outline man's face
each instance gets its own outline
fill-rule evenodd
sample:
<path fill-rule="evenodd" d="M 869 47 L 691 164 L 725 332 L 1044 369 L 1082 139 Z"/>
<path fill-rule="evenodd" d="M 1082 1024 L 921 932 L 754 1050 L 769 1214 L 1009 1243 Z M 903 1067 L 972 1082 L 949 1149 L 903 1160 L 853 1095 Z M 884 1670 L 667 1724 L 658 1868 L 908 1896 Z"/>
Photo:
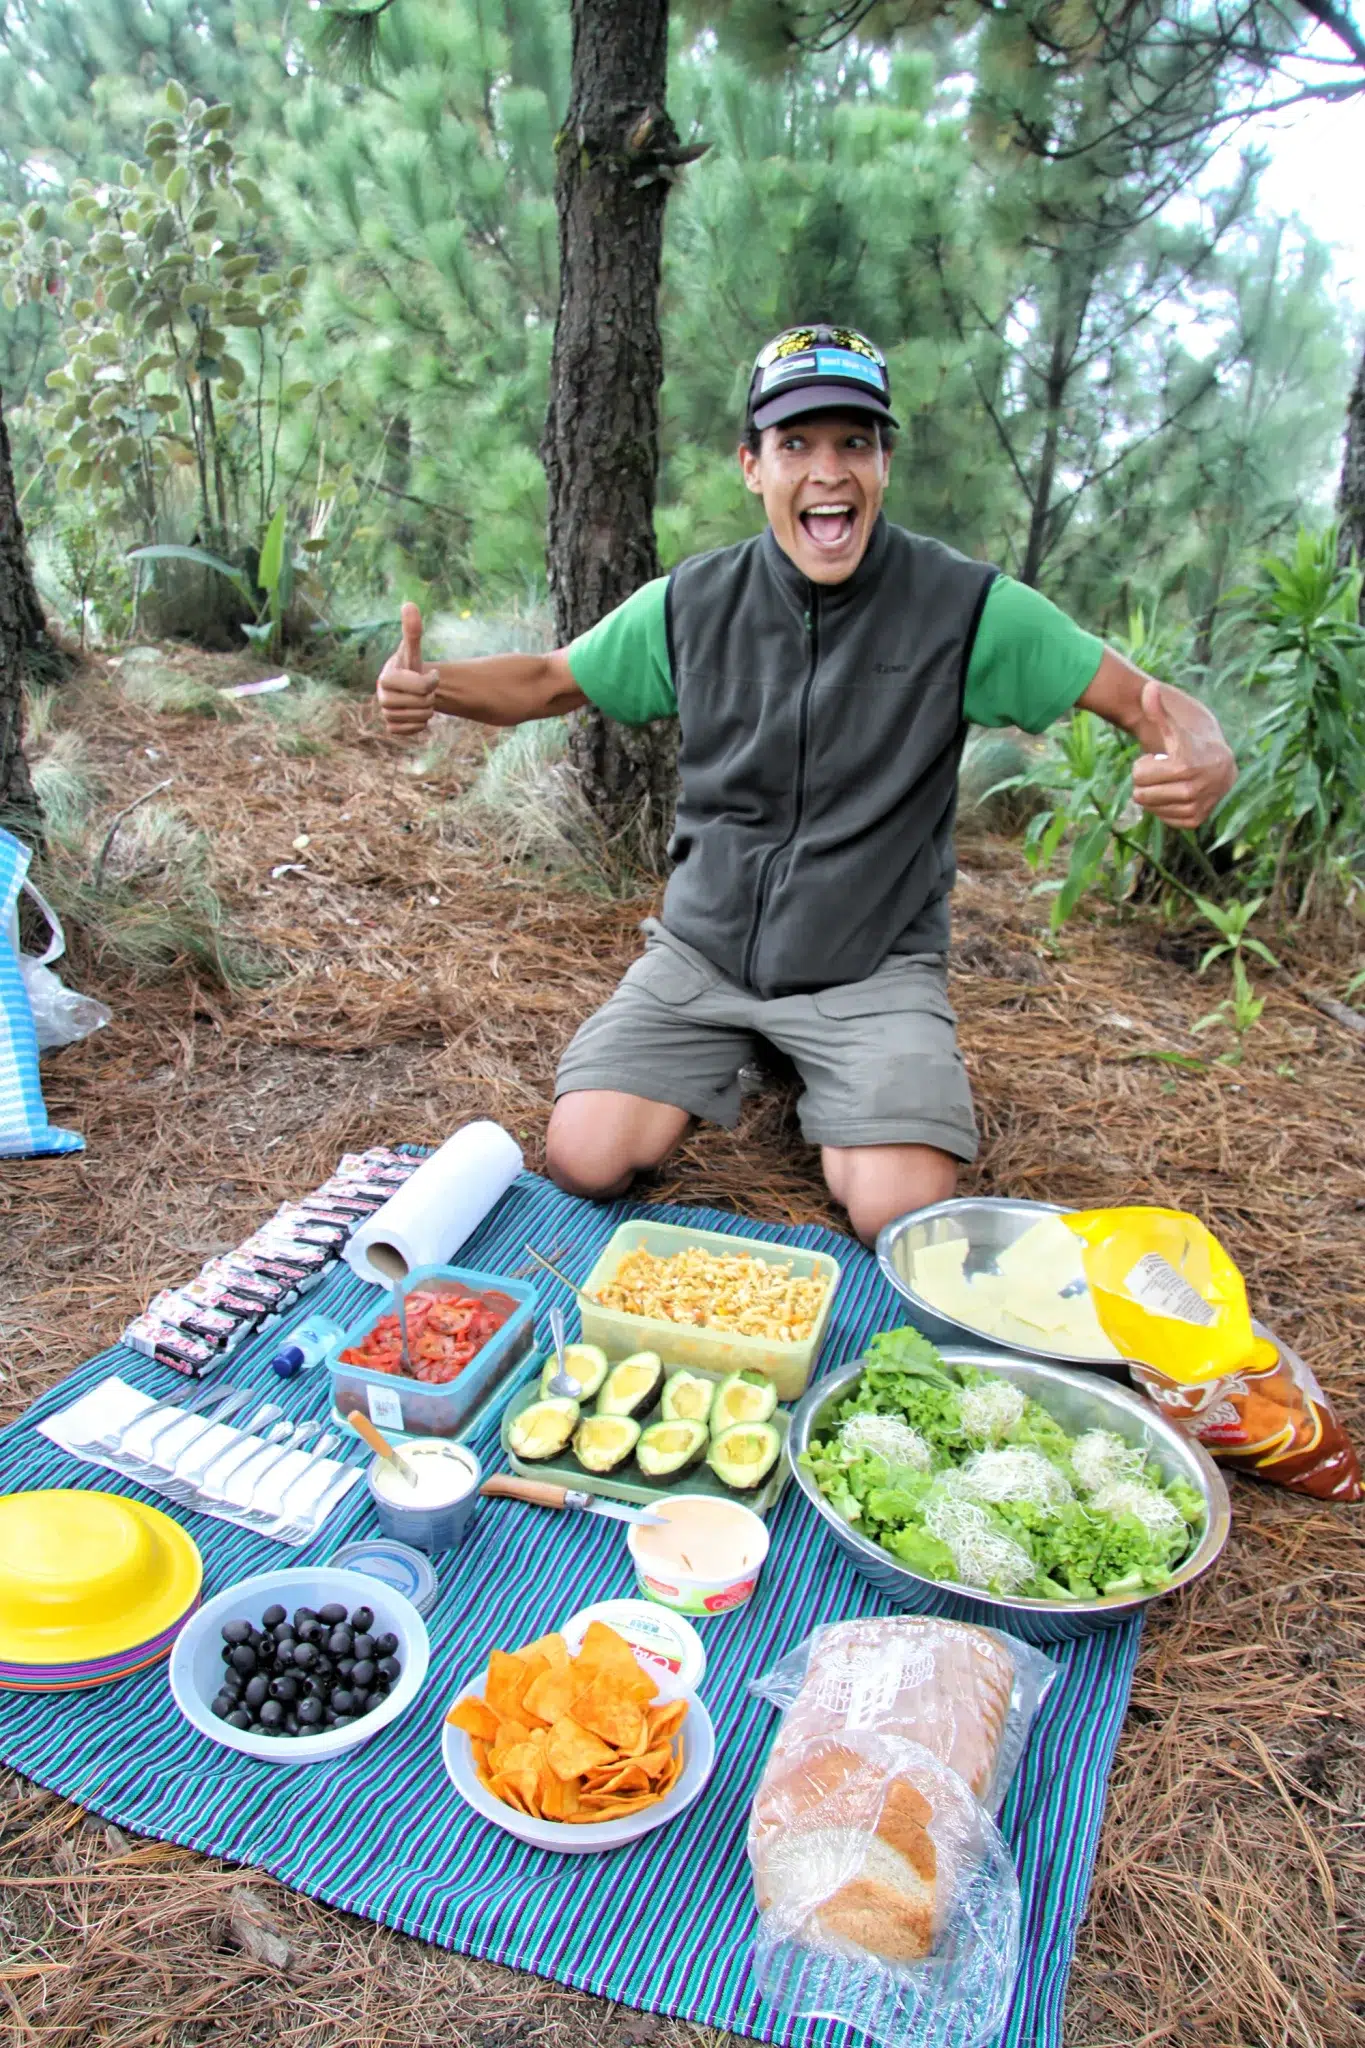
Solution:
<path fill-rule="evenodd" d="M 763 429 L 758 455 L 741 443 L 739 456 L 746 488 L 762 498 L 769 523 L 782 550 L 812 583 L 832 585 L 846 581 L 861 561 L 883 501 L 890 465 L 890 453 L 882 451 L 874 421 L 859 414 L 819 413 Z"/>

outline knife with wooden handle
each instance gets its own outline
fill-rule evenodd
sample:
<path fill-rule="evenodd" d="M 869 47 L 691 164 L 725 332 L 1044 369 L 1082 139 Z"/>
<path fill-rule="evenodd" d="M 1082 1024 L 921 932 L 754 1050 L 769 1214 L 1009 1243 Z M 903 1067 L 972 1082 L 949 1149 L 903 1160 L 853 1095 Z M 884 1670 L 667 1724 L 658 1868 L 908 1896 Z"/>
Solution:
<path fill-rule="evenodd" d="M 574 1509 L 633 1524 L 660 1525 L 667 1519 L 651 1512 L 548 1481 L 527 1479 L 510 1473 L 494 1473 L 481 1484 L 480 1493 L 485 1497 L 513 1499 L 558 1510 Z"/>

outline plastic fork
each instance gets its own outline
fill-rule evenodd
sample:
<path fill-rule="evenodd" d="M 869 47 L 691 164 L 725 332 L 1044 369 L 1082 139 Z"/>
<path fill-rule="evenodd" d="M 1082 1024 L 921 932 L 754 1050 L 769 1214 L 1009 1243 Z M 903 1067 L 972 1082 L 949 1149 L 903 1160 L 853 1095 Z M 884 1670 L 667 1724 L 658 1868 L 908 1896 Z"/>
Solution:
<path fill-rule="evenodd" d="M 229 1471 L 255 1452 L 257 1446 L 253 1441 L 255 1434 L 283 1417 L 283 1410 L 275 1403 L 267 1400 L 259 1407 L 246 1424 L 233 1432 L 233 1441 L 220 1447 L 206 1458 L 201 1459 L 182 1472 L 177 1461 L 175 1477 L 197 1493 L 210 1473 L 224 1460 L 238 1453 Z"/>
<path fill-rule="evenodd" d="M 306 1506 L 295 1510 L 291 1520 L 278 1519 L 266 1528 L 265 1533 L 284 1541 L 301 1541 L 317 1533 L 330 1512 L 338 1492 L 346 1483 L 352 1467 L 343 1461 L 342 1468 L 318 1496 L 308 1501 Z M 340 1440 L 337 1435 L 330 1433 L 320 1440 L 315 1457 L 308 1468 L 286 1490 L 281 1506 L 307 1476 L 313 1465 L 320 1462 L 336 1448 Z"/>
<path fill-rule="evenodd" d="M 250 1389 L 220 1387 L 182 1407 L 177 1403 L 165 1404 L 174 1411 L 153 1433 L 144 1452 L 125 1451 L 123 1441 L 129 1430 L 149 1418 L 144 1416 L 129 1424 L 123 1433 L 114 1455 L 120 1459 L 120 1468 L 129 1476 L 170 1469 L 155 1454 L 155 1446 L 187 1417 L 198 1417 L 199 1425 L 182 1449 L 196 1442 L 220 1420 L 237 1413 L 252 1398 Z"/>
<path fill-rule="evenodd" d="M 281 1440 L 277 1449 L 254 1473 L 249 1494 L 239 1510 L 245 1515 L 253 1516 L 266 1513 L 273 1518 L 274 1510 L 265 1511 L 256 1507 L 255 1503 L 262 1484 L 268 1477 L 293 1451 L 304 1449 L 309 1439 L 320 1434 L 324 1426 L 319 1420 L 303 1420 L 294 1424 L 291 1435 Z"/>
<path fill-rule="evenodd" d="M 122 1423 L 88 1438 L 71 1439 L 73 1448 L 116 1455 L 131 1430 L 138 1424 L 149 1419 L 159 1411 L 177 1409 L 181 1415 L 195 1412 L 231 1389 L 213 1386 L 202 1390 L 193 1400 L 183 1404 L 177 1398 L 148 1396 L 137 1410 Z"/>
<path fill-rule="evenodd" d="M 306 1437 L 315 1430 L 324 1431 L 304 1465 L 285 1485 L 277 1500 L 266 1505 L 256 1506 L 262 1487 L 263 1474 L 255 1482 L 250 1500 L 240 1516 L 245 1525 L 273 1532 L 278 1524 L 288 1522 L 284 1504 L 301 1484 L 326 1457 L 326 1449 L 337 1444 L 337 1434 L 326 1430 L 323 1421 L 304 1425 L 294 1441 L 285 1447 L 281 1461 L 295 1450 L 303 1451 Z"/>
<path fill-rule="evenodd" d="M 286 1418 L 281 1418 L 267 1429 L 263 1437 L 255 1438 L 244 1453 L 227 1470 L 200 1484 L 199 1491 L 202 1499 L 235 1509 L 241 1504 L 230 1498 L 227 1489 L 241 1473 L 248 1472 L 258 1459 L 290 1440 L 296 1426 Z"/>

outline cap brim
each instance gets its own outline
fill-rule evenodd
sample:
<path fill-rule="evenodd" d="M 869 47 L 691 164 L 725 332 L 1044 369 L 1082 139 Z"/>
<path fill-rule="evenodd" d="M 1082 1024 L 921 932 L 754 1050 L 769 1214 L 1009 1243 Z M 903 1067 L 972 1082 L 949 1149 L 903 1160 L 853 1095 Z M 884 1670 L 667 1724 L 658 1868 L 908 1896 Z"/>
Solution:
<path fill-rule="evenodd" d="M 818 384 L 807 384 L 781 393 L 756 407 L 752 416 L 753 425 L 760 430 L 795 418 L 832 413 L 857 413 L 875 417 L 898 429 L 899 423 L 881 397 L 865 389 L 822 381 Z"/>

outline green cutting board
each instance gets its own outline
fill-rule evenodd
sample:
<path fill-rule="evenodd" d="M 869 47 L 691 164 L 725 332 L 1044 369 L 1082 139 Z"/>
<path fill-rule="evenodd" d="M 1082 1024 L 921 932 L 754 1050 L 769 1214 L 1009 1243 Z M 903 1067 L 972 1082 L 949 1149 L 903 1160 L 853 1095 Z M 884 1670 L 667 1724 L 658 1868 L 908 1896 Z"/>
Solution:
<path fill-rule="evenodd" d="M 632 1461 L 614 1473 L 598 1474 L 584 1469 L 569 1450 L 553 1460 L 530 1462 L 519 1459 L 510 1447 L 510 1431 L 517 1417 L 539 1397 L 538 1375 L 513 1393 L 503 1414 L 500 1443 L 512 1469 L 524 1477 L 543 1480 L 643 1507 L 679 1493 L 703 1495 L 740 1502 L 762 1516 L 775 1504 L 791 1474 L 785 1448 L 791 1416 L 779 1406 L 769 1419 L 781 1438 L 783 1449 L 763 1485 L 745 1491 L 724 1486 L 707 1462 L 695 1465 L 668 1482 L 650 1481 Z M 642 1422 L 642 1427 L 661 1419 L 657 1405 Z"/>

